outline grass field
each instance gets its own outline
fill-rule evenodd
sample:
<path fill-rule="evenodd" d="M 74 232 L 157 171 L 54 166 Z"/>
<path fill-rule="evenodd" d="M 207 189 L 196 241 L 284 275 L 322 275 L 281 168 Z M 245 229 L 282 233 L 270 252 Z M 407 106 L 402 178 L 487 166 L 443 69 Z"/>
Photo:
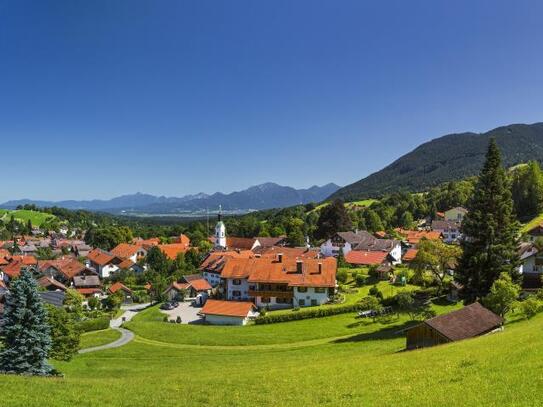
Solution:
<path fill-rule="evenodd" d="M 136 325 L 150 323 L 167 328 L 169 342 L 153 341 L 137 336 L 135 341 L 124 347 L 75 357 L 71 362 L 54 364 L 65 374 L 65 378 L 30 378 L 7 376 L 0 378 L 0 392 L 3 406 L 119 406 L 123 405 L 168 406 L 212 405 L 217 406 L 291 406 L 310 405 L 345 406 L 379 405 L 430 406 L 539 405 L 543 392 L 543 316 L 509 325 L 502 333 L 419 351 L 401 352 L 406 340 L 392 330 L 363 332 L 347 338 L 302 344 L 296 347 L 288 343 L 269 348 L 194 346 L 188 347 L 182 343 L 194 342 L 194 334 L 186 335 L 185 326 L 152 322 L 154 309 L 138 317 L 132 326 L 143 335 L 153 334 Z M 258 327 L 232 328 L 192 327 L 201 329 L 200 340 L 210 343 L 238 343 L 242 331 L 250 332 Z M 272 341 L 294 327 L 300 342 L 309 338 L 292 322 L 270 326 L 273 331 L 258 333 L 261 339 L 267 334 Z M 313 331 L 330 330 L 333 326 L 314 324 Z"/>
<path fill-rule="evenodd" d="M 369 207 L 369 206 L 378 201 L 375 199 L 367 199 L 365 200 L 355 201 L 351 202 L 347 202 L 345 203 L 345 207 L 356 207 L 354 206 L 363 207 Z M 310 212 L 318 211 L 328 205 L 329 205 L 329 202 L 326 202 L 319 205 L 314 209 Z"/>
<path fill-rule="evenodd" d="M 85 333 L 81 335 L 81 339 L 80 346 L 81 349 L 89 348 L 104 345 L 113 342 L 121 337 L 120 332 L 112 329 L 103 330 Z"/>
<path fill-rule="evenodd" d="M 33 226 L 39 227 L 49 219 L 55 218 L 55 216 L 50 214 L 35 211 L 27 210 L 10 210 L 0 209 L 0 220 L 8 221 L 13 214 L 15 219 L 26 224 L 30 219 Z"/>

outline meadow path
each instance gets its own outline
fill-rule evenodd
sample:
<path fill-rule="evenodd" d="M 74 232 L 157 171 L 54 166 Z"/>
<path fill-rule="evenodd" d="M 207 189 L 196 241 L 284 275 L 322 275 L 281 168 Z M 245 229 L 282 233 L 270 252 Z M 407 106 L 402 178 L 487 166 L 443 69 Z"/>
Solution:
<path fill-rule="evenodd" d="M 109 349 L 120 347 L 125 345 L 132 341 L 135 337 L 134 333 L 121 327 L 122 324 L 129 321 L 140 311 L 148 307 L 151 304 L 135 304 L 123 306 L 120 308 L 125 312 L 118 318 L 110 321 L 110 327 L 115 330 L 121 333 L 121 337 L 115 341 L 108 344 L 90 348 L 82 349 L 79 352 L 80 354 L 99 351 Z"/>

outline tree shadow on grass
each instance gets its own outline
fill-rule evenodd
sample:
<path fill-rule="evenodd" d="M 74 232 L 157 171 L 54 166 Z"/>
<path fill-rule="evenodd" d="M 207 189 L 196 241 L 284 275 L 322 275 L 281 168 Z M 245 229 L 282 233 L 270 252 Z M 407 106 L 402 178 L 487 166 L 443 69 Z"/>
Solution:
<path fill-rule="evenodd" d="M 402 324 L 386 327 L 377 331 L 367 333 L 363 333 L 345 338 L 335 340 L 331 343 L 341 343 L 360 342 L 381 339 L 391 339 L 400 337 L 404 335 L 404 331 L 408 328 L 418 325 L 421 322 L 415 321 L 407 321 Z"/>

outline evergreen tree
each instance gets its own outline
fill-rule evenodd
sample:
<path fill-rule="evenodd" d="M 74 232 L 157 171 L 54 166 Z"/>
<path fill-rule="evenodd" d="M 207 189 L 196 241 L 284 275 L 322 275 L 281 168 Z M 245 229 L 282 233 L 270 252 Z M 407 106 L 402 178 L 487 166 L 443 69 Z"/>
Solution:
<path fill-rule="evenodd" d="M 352 222 L 342 200 L 334 200 L 334 201 L 322 209 L 317 223 L 317 227 L 315 234 L 318 239 L 328 239 L 338 232 L 351 230 L 352 226 Z"/>
<path fill-rule="evenodd" d="M 472 198 L 468 206 L 469 211 L 462 224 L 462 230 L 464 237 L 462 241 L 463 254 L 459 262 L 455 278 L 464 286 L 462 293 L 464 300 L 469 303 L 478 300 L 488 294 L 495 280 L 504 272 L 509 274 L 514 280 L 518 280 L 519 276 L 518 272 L 519 260 L 517 252 L 517 239 L 519 226 L 513 216 L 513 204 L 509 183 L 504 169 L 501 164 L 501 159 L 499 150 L 493 138 L 489 145 L 485 163 L 482 170 Z"/>
<path fill-rule="evenodd" d="M 3 324 L 1 334 L 3 348 L 0 354 L 0 372 L 30 375 L 50 375 L 53 371 L 47 360 L 51 345 L 50 329 L 47 322 L 47 313 L 38 292 L 37 284 L 29 271 L 23 271 L 20 277 L 11 284 L 10 291 L 6 298 Z"/>

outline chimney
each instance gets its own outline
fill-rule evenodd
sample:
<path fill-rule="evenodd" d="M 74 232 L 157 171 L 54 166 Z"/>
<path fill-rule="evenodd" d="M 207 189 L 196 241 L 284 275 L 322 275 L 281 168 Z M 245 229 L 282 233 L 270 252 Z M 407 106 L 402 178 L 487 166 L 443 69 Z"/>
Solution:
<path fill-rule="evenodd" d="M 296 272 L 298 273 L 302 273 L 303 269 L 303 261 L 299 259 L 296 262 Z"/>
<path fill-rule="evenodd" d="M 282 263 L 283 259 L 283 253 L 278 253 L 277 258 L 278 262 L 281 263 Z"/>
<path fill-rule="evenodd" d="M 318 265 L 318 274 L 322 274 L 322 262 L 319 262 Z"/>

